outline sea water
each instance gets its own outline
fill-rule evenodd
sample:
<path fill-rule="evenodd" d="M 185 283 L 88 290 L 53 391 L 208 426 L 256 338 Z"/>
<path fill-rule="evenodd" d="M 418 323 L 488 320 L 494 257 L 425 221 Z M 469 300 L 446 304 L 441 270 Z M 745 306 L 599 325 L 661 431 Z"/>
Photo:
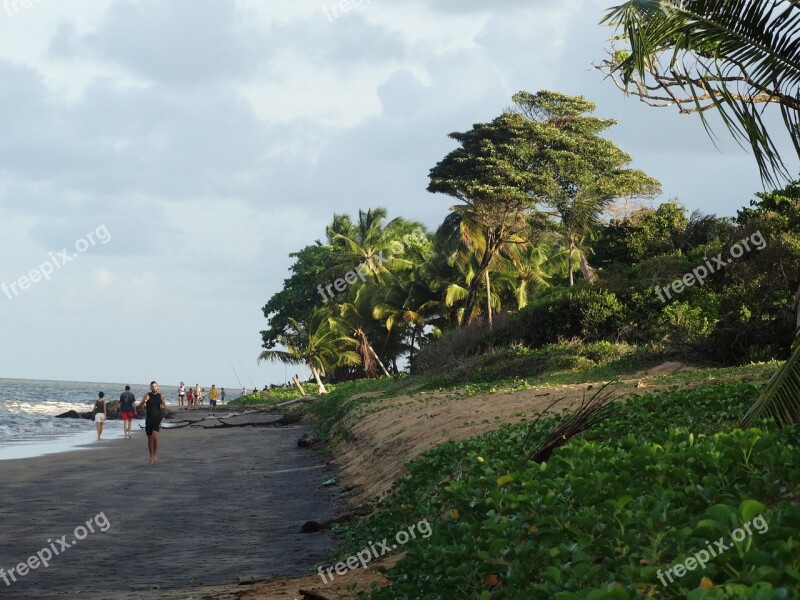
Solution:
<path fill-rule="evenodd" d="M 118 400 L 126 384 L 108 383 L 49 381 L 18 379 L 0 379 L 0 460 L 25 457 L 63 451 L 89 444 L 96 441 L 96 429 L 94 423 L 88 419 L 56 418 L 59 414 L 72 410 L 81 413 L 91 411 L 100 391 L 105 392 L 106 401 Z M 102 439 L 122 438 L 122 421 L 112 420 L 105 423 Z M 165 395 L 167 402 L 173 404 L 177 402 L 177 386 L 159 386 L 159 390 Z M 139 401 L 149 389 L 149 382 L 141 384 L 131 383 L 131 390 Z M 133 430 L 138 430 L 134 422 Z"/>

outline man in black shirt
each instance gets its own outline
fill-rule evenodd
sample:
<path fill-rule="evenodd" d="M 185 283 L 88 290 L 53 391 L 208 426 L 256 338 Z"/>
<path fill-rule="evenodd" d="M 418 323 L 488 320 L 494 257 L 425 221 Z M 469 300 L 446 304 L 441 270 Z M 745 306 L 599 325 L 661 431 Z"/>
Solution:
<path fill-rule="evenodd" d="M 156 381 L 152 381 L 150 385 L 151 391 L 145 394 L 138 408 L 146 405 L 146 414 L 145 429 L 148 439 L 148 447 L 150 455 L 150 464 L 158 463 L 157 456 L 158 441 L 161 421 L 163 417 L 163 413 L 166 409 L 165 401 L 162 395 L 158 391 L 158 385 Z"/>
<path fill-rule="evenodd" d="M 125 391 L 120 395 L 119 404 L 120 417 L 123 423 L 123 429 L 124 437 L 128 439 L 132 438 L 131 431 L 131 427 L 132 421 L 135 415 L 135 396 L 130 390 L 130 385 L 125 385 Z"/>

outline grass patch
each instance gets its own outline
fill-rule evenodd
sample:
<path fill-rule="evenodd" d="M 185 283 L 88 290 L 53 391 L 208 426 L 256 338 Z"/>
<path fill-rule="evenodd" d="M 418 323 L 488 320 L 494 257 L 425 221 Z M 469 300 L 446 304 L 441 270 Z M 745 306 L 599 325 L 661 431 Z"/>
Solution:
<path fill-rule="evenodd" d="M 400 396 L 413 396 L 422 392 L 444 392 L 466 398 L 481 394 L 509 392 L 541 387 L 609 381 L 618 378 L 630 378 L 633 373 L 652 367 L 663 361 L 638 350 L 618 350 L 604 363 L 585 368 L 545 371 L 524 376 L 517 374 L 524 372 L 525 365 L 539 366 L 543 359 L 541 351 L 508 350 L 519 355 L 511 367 L 503 364 L 509 359 L 506 353 L 475 358 L 459 375 L 435 373 L 419 376 L 400 375 L 395 377 L 347 382 L 332 387 L 331 393 L 321 398 L 309 408 L 309 414 L 314 418 L 315 434 L 322 439 L 328 438 L 336 427 L 337 436 L 347 439 L 349 428 L 368 411 L 374 410 L 381 401 Z M 674 385 L 676 388 L 734 378 L 758 381 L 768 379 L 779 367 L 781 363 L 772 362 L 720 368 L 709 368 L 649 377 L 648 382 L 660 385 Z M 550 365 L 559 363 L 567 350 L 562 347 L 551 351 Z M 621 385 L 634 388 L 639 378 L 625 382 Z M 591 356 L 592 350 L 590 345 L 584 353 Z M 515 373 L 509 376 L 509 368 Z"/>
<path fill-rule="evenodd" d="M 276 388 L 266 391 L 256 391 L 250 394 L 239 397 L 227 403 L 230 406 L 270 406 L 302 397 L 298 389 L 294 388 Z M 318 394 L 318 386 L 315 384 L 303 384 L 308 395 L 314 396 Z M 328 386 L 329 390 L 335 386 Z"/>

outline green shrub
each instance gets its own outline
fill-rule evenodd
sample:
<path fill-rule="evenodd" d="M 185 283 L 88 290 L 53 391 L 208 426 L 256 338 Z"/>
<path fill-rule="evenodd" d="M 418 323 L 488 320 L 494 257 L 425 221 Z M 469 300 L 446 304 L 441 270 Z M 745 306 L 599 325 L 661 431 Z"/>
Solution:
<path fill-rule="evenodd" d="M 677 301 L 666 305 L 661 312 L 654 329 L 654 334 L 658 340 L 671 349 L 679 350 L 698 349 L 706 346 L 710 335 L 713 330 L 714 324 L 711 317 L 699 306 L 693 305 L 683 301 Z"/>
<path fill-rule="evenodd" d="M 607 290 L 588 288 L 578 288 L 570 290 L 559 290 L 543 296 L 532 303 L 508 320 L 504 327 L 498 329 L 492 339 L 497 344 L 510 344 L 516 342 L 533 347 L 539 347 L 566 339 L 579 338 L 586 341 L 608 340 L 613 341 L 617 339 L 620 327 L 624 321 L 622 304 L 614 293 Z"/>
<path fill-rule="evenodd" d="M 789 599 L 800 580 L 800 546 L 797 535 L 800 524 L 800 428 L 739 430 L 736 423 L 759 392 L 754 386 L 740 382 L 630 399 L 623 414 L 594 428 L 557 450 L 546 464 L 527 462 L 527 452 L 554 426 L 557 416 L 536 422 L 528 439 L 528 425 L 509 426 L 474 439 L 442 444 L 408 465 L 408 474 L 396 482 L 390 494 L 369 517 L 352 523 L 343 531 L 348 544 L 343 553 L 361 549 L 368 540 L 391 539 L 397 531 L 424 518 L 433 526 L 432 536 L 405 544 L 406 555 L 389 572 L 391 585 L 368 596 L 373 600 L 440 600 L 458 598 L 470 600 L 695 598 Z M 665 587 L 657 576 L 717 539 L 758 515 L 770 526 Z M 710 578 L 713 590 L 697 589 L 702 576 Z"/>

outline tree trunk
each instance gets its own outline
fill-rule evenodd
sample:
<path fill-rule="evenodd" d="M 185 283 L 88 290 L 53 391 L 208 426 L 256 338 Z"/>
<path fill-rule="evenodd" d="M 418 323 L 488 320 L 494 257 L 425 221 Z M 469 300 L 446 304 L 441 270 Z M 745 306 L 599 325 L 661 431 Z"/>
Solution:
<path fill-rule="evenodd" d="M 582 253 L 580 256 L 580 266 L 582 274 L 585 280 L 590 284 L 594 284 L 597 280 L 597 276 L 594 269 L 591 266 L 586 258 L 585 254 Z"/>
<path fill-rule="evenodd" d="M 311 370 L 314 377 L 318 385 L 320 396 L 328 393 L 320 377 L 319 371 L 313 365 L 308 365 Z"/>
<path fill-rule="evenodd" d="M 797 313 L 796 326 L 798 331 L 798 335 L 800 335 L 800 286 L 799 286 L 796 294 L 794 300 L 793 308 L 795 308 Z"/>
<path fill-rule="evenodd" d="M 488 317 L 489 329 L 492 330 L 493 326 L 492 308 L 491 301 L 492 300 L 491 295 L 490 276 L 488 268 L 484 273 L 485 279 L 487 298 L 487 313 Z"/>
<path fill-rule="evenodd" d="M 358 341 L 358 352 L 361 358 L 362 366 L 366 376 L 369 379 L 376 377 L 376 368 L 374 360 L 371 353 L 367 350 L 368 343 L 364 333 L 360 328 L 354 329 L 354 336 Z"/>
<path fill-rule="evenodd" d="M 293 378 L 293 380 L 296 386 L 303 396 L 307 395 L 301 383 L 297 374 L 295 374 Z"/>
<path fill-rule="evenodd" d="M 487 241 L 487 247 L 479 265 L 478 270 L 470 284 L 464 307 L 464 311 L 461 322 L 461 328 L 469 325 L 472 319 L 472 312 L 477 300 L 477 292 L 485 271 L 487 270 L 492 259 L 496 251 L 496 245 L 490 245 Z"/>
<path fill-rule="evenodd" d="M 384 375 L 388 377 L 390 376 L 386 368 L 382 362 L 372 346 L 369 342 L 364 332 L 362 332 L 362 338 L 366 348 L 371 355 L 380 367 Z"/>
<path fill-rule="evenodd" d="M 414 325 L 412 330 L 412 334 L 410 346 L 409 363 L 409 369 L 410 373 L 414 374 L 414 358 L 415 344 L 417 337 L 418 325 Z"/>
<path fill-rule="evenodd" d="M 792 307 L 793 310 L 796 310 L 796 328 L 794 334 L 794 340 L 790 346 L 793 350 L 796 344 L 800 344 L 800 286 L 798 286 L 798 289 L 794 297 Z"/>
<path fill-rule="evenodd" d="M 572 266 L 573 262 L 572 261 L 574 246 L 572 239 L 569 240 L 568 263 L 569 283 L 569 287 L 574 287 L 574 278 Z"/>

